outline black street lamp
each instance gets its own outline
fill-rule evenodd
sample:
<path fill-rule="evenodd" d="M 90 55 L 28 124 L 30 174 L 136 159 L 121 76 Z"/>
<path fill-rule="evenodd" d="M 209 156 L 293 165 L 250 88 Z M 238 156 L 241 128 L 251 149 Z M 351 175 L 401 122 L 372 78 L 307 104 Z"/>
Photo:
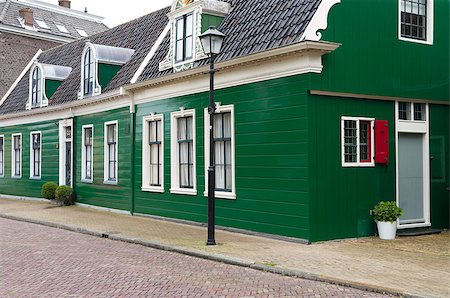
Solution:
<path fill-rule="evenodd" d="M 214 66 L 214 60 L 216 55 L 219 54 L 222 46 L 225 35 L 219 31 L 214 27 L 209 27 L 209 29 L 201 35 L 199 37 L 201 41 L 204 53 L 209 56 L 210 68 L 210 100 L 208 110 L 210 116 L 209 139 L 210 137 L 209 148 L 210 156 L 209 156 L 208 179 L 208 236 L 207 245 L 216 245 L 215 236 L 215 165 L 214 129 L 213 131 L 214 123 L 214 115 L 216 108 L 214 100 L 214 75 L 215 71 Z"/>

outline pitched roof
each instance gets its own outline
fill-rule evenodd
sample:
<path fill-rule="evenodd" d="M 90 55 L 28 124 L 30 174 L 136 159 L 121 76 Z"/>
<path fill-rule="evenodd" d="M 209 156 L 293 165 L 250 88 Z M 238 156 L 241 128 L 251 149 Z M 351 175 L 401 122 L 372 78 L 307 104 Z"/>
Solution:
<path fill-rule="evenodd" d="M 251 0 L 222 0 L 231 4 L 231 11 L 225 18 L 219 29 L 226 35 L 223 51 L 217 58 L 219 62 L 249 55 L 293 44 L 300 42 L 303 34 L 322 0 L 273 0 L 269 1 Z M 103 92 L 115 90 L 122 86 L 129 84 L 131 79 L 168 23 L 167 15 L 171 8 L 168 7 L 143 17 L 90 37 L 92 43 L 128 48 L 136 50 L 131 60 L 122 67 Z M 80 87 L 81 65 L 81 56 L 86 40 L 82 40 L 58 47 L 44 52 L 38 62 L 72 67 L 73 71 L 58 89 L 49 101 L 49 107 L 77 100 L 77 95 Z M 28 97 L 28 84 L 29 76 L 27 73 L 0 108 L 0 114 L 4 114 L 24 111 Z M 163 76 L 172 73 L 173 70 L 159 71 L 159 63 L 163 61 L 169 49 L 170 39 L 168 33 L 139 78 L 140 82 Z M 196 66 L 205 64 L 206 60 L 196 62 Z"/>
<path fill-rule="evenodd" d="M 22 2 L 19 0 L 4 0 L 0 2 L 0 24 L 16 28 L 23 28 L 23 26 L 19 19 L 20 19 L 20 15 L 19 11 L 24 8 L 28 7 L 33 10 L 34 22 L 35 29 L 39 32 L 70 39 L 78 39 L 84 37 L 76 29 L 83 29 L 89 36 L 109 29 L 106 25 L 102 23 L 102 18 L 100 17 L 59 6 L 37 1 L 27 1 Z M 43 21 L 49 27 L 47 28 L 40 27 L 36 20 Z M 62 32 L 56 25 L 62 25 L 67 29 L 68 33 Z"/>

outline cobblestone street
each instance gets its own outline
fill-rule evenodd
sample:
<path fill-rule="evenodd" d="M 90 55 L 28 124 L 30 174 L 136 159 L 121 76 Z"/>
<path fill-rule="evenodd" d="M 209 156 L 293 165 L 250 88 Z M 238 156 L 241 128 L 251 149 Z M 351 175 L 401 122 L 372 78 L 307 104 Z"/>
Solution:
<path fill-rule="evenodd" d="M 4 219 L 0 219 L 0 297 L 107 297 L 132 296 L 172 297 L 242 297 L 301 296 L 322 297 L 326 296 L 379 297 L 377 294 L 329 284 L 282 276 L 191 257 L 169 252 L 161 251 L 141 246 L 113 241 L 37 225 Z"/>

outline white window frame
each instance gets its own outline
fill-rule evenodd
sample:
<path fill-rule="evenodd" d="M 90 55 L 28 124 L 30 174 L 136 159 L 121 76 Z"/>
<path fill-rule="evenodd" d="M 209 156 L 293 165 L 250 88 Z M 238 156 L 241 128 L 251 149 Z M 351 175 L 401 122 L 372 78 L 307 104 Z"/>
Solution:
<path fill-rule="evenodd" d="M 198 16 L 196 10 L 191 10 L 193 11 L 187 11 L 182 14 L 178 15 L 174 18 L 172 32 L 174 33 L 172 37 L 173 41 L 173 65 L 175 66 L 179 66 L 181 65 L 190 63 L 195 61 L 196 59 L 196 44 L 197 34 L 196 30 L 197 26 L 197 22 Z M 176 61 L 177 31 L 177 20 L 178 20 L 192 13 L 192 56 L 190 59 L 184 60 Z M 185 47 L 184 46 L 183 51 L 185 51 Z"/>
<path fill-rule="evenodd" d="M 5 165 L 5 158 L 4 160 L 5 156 L 4 154 L 5 148 L 5 139 L 4 135 L 0 135 L 0 139 L 4 140 L 3 141 L 3 147 L 1 153 L 0 152 L 2 159 L 2 165 L 0 166 L 1 172 L 0 178 L 4 178 L 5 174 L 5 168 L 4 163 Z"/>
<path fill-rule="evenodd" d="M 12 154 L 11 159 L 11 167 L 12 165 L 11 172 L 11 178 L 15 179 L 19 179 L 22 178 L 23 170 L 22 172 L 23 164 L 23 144 L 22 133 L 16 133 L 11 135 L 11 150 Z M 16 159 L 15 161 L 14 142 L 14 137 L 16 136 L 20 136 L 20 175 L 16 175 L 15 170 L 15 165 Z"/>
<path fill-rule="evenodd" d="M 231 148 L 232 170 L 232 192 L 215 191 L 215 197 L 218 198 L 229 199 L 233 200 L 236 199 L 236 178 L 235 170 L 236 166 L 235 149 L 235 123 L 234 104 L 221 106 L 220 103 L 216 103 L 216 113 L 220 113 L 231 112 Z M 209 138 L 210 134 L 209 130 L 210 124 L 210 116 L 208 112 L 208 108 L 204 108 L 204 146 L 205 156 L 205 187 L 204 196 L 208 196 L 208 176 L 209 158 L 210 154 L 209 149 L 210 142 Z"/>
<path fill-rule="evenodd" d="M 151 115 L 143 117 L 143 123 L 142 154 L 142 184 L 141 189 L 142 191 L 164 193 L 164 114 L 153 114 Z M 150 176 L 148 170 L 148 166 L 150 162 L 150 158 L 149 140 L 149 122 L 153 121 L 161 121 L 161 129 L 162 133 L 161 138 L 161 149 L 162 153 L 161 164 L 161 186 L 150 186 Z"/>
<path fill-rule="evenodd" d="M 342 116 L 341 119 L 341 159 L 342 167 L 374 167 L 375 165 L 374 158 L 375 154 L 374 139 L 374 128 L 375 118 L 359 117 Z M 344 124 L 346 120 L 351 121 L 356 121 L 357 137 L 357 162 L 346 162 L 345 159 L 345 124 Z M 370 154 L 371 162 L 360 162 L 360 121 L 370 122 L 370 142 L 371 142 L 370 146 L 371 152 Z"/>
<path fill-rule="evenodd" d="M 31 132 L 30 133 L 30 179 L 39 180 L 41 179 L 42 173 L 42 145 L 43 147 L 42 138 L 42 132 L 40 131 L 33 131 Z M 35 168 L 34 169 L 35 164 L 33 148 L 33 135 L 36 135 L 34 134 L 39 134 L 40 138 L 40 142 L 39 161 L 40 159 L 39 168 L 39 176 L 34 176 L 34 172 Z"/>
<path fill-rule="evenodd" d="M 421 44 L 429 45 L 433 45 L 434 39 L 434 0 L 427 0 L 426 5 L 427 5 L 426 26 L 426 40 L 421 40 L 410 38 L 402 37 L 401 32 L 401 6 L 402 0 L 398 0 L 398 38 L 399 40 L 411 42 Z"/>
<path fill-rule="evenodd" d="M 171 113 L 171 185 L 170 192 L 174 194 L 197 195 L 196 158 L 197 157 L 196 150 L 196 116 L 195 109 L 186 110 L 182 109 L 179 111 Z M 191 116 L 193 120 L 192 124 L 193 152 L 193 188 L 181 188 L 180 185 L 179 153 L 178 138 L 178 119 L 184 117 L 188 117 Z"/>
<path fill-rule="evenodd" d="M 93 155 L 94 147 L 94 127 L 93 123 L 88 125 L 83 125 L 82 128 L 82 150 L 81 157 L 82 155 L 81 164 L 82 162 L 81 167 L 82 171 L 81 176 L 81 182 L 88 183 L 93 183 L 94 175 L 94 164 L 93 159 L 94 153 Z M 92 135 L 91 152 L 91 178 L 86 178 L 86 158 L 85 137 L 85 129 L 89 129 L 89 127 L 92 131 Z"/>
<path fill-rule="evenodd" d="M 118 158 L 119 144 L 119 127 L 118 120 L 114 120 L 114 121 L 105 122 L 104 125 L 104 184 L 113 185 L 117 185 L 119 181 L 118 172 L 118 168 L 119 162 Z M 109 176 L 109 158 L 108 137 L 107 125 L 116 125 L 116 133 L 115 137 L 116 145 L 115 158 L 116 162 L 115 167 L 115 175 L 116 179 L 114 180 L 110 180 L 108 176 Z"/>
<path fill-rule="evenodd" d="M 29 96 L 28 102 L 26 108 L 29 110 L 36 108 L 39 108 L 48 106 L 48 100 L 45 94 L 45 83 L 44 70 L 42 66 L 38 63 L 35 63 L 33 67 L 31 69 L 29 79 Z M 32 102 L 33 92 L 33 75 L 36 68 L 38 68 L 41 74 L 40 83 L 41 86 L 40 91 L 38 94 L 38 98 L 39 102 L 37 106 L 33 106 Z"/>
<path fill-rule="evenodd" d="M 81 72 L 80 70 L 81 75 L 80 79 L 81 81 L 80 86 L 80 90 L 78 96 L 79 100 L 80 99 L 86 98 L 101 94 L 101 89 L 100 85 L 98 81 L 98 62 L 96 53 L 95 48 L 90 42 L 87 42 L 81 56 Z M 90 48 L 93 62 L 93 81 L 92 92 L 89 94 L 84 95 L 84 67 L 85 57 L 86 53 Z"/>
<path fill-rule="evenodd" d="M 70 34 L 70 33 L 66 26 L 60 23 L 55 23 L 55 25 L 57 28 L 61 33 Z"/>

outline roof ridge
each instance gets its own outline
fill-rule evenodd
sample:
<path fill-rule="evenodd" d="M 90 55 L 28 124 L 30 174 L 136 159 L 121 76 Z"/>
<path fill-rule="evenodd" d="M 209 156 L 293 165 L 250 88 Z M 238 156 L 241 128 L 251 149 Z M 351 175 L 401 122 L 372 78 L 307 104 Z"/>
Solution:
<path fill-rule="evenodd" d="M 0 14 L 0 23 L 2 23 L 7 10 L 8 10 L 9 6 L 10 6 L 11 0 L 6 0 L 5 6 L 4 7 L 1 13 Z"/>

